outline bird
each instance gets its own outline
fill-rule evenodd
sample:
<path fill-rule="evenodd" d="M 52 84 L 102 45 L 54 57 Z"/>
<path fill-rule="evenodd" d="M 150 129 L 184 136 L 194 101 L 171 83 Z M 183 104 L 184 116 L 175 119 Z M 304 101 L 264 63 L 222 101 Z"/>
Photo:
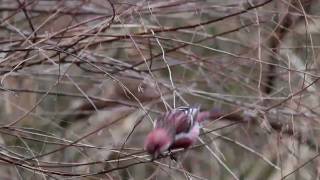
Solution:
<path fill-rule="evenodd" d="M 182 106 L 171 110 L 158 118 L 155 123 L 154 129 L 147 135 L 144 146 L 145 150 L 154 158 L 158 158 L 160 155 L 164 155 L 164 152 L 169 151 L 176 149 L 182 148 L 186 149 L 193 145 L 197 140 L 200 134 L 201 122 L 210 116 L 210 112 L 200 112 L 200 106 Z"/>

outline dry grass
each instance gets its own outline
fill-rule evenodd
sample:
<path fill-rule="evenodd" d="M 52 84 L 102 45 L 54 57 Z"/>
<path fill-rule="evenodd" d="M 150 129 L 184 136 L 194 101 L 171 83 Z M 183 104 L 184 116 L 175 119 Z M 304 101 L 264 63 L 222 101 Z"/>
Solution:
<path fill-rule="evenodd" d="M 233 179 L 319 179 L 319 162 L 318 155 L 320 106 L 319 101 L 319 66 L 319 2 L 314 0 L 250 0 L 246 1 L 228 0 L 172 0 L 168 1 L 154 0 L 119 0 L 1 0 L 0 5 L 0 90 L 1 94 L 0 115 L 0 179 Z M 168 157 L 162 157 L 152 162 L 143 149 L 143 140 L 152 127 L 152 122 L 160 114 L 176 106 L 200 104 L 203 109 L 219 108 L 225 117 L 204 124 L 201 137 L 196 145 L 187 151 L 177 150 L 178 162 L 173 161 Z"/>

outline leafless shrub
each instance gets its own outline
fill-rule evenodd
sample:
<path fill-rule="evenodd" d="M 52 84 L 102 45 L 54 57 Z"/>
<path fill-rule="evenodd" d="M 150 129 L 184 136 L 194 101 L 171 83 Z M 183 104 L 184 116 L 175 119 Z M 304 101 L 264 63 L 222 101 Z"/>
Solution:
<path fill-rule="evenodd" d="M 99 179 L 257 179 L 319 179 L 318 140 L 319 111 L 318 34 L 319 29 L 318 14 L 319 2 L 310 0 L 277 1 L 271 0 L 226 1 L 213 0 L 209 1 L 175 0 L 169 1 L 153 0 L 146 1 L 80 0 L 76 1 L 42 0 L 2 0 L 0 4 L 0 66 L 1 82 L 0 179 Z M 173 161 L 166 156 L 153 161 L 143 150 L 143 140 L 152 127 L 152 121 L 160 114 L 177 106 L 200 104 L 202 109 L 219 108 L 219 118 L 205 123 L 198 144 L 186 151 L 177 150 L 178 162 Z"/>

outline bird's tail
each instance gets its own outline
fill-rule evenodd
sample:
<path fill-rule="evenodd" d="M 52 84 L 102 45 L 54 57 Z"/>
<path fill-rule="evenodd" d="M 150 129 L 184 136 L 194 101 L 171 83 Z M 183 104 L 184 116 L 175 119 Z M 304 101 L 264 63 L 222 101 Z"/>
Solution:
<path fill-rule="evenodd" d="M 198 113 L 197 120 L 200 123 L 207 120 L 213 121 L 221 118 L 232 121 L 244 121 L 243 117 L 239 113 L 238 111 L 233 112 L 231 113 L 227 113 L 223 112 L 220 108 L 213 108 L 210 110 L 206 111 L 202 111 Z"/>

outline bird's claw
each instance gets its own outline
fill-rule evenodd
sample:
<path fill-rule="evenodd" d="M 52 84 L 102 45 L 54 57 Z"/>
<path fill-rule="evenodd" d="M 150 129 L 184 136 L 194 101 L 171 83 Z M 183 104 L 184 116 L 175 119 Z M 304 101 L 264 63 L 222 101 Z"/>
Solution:
<path fill-rule="evenodd" d="M 171 152 L 173 151 L 169 151 L 168 154 L 171 160 L 175 160 L 173 161 L 177 162 L 177 157 Z"/>

